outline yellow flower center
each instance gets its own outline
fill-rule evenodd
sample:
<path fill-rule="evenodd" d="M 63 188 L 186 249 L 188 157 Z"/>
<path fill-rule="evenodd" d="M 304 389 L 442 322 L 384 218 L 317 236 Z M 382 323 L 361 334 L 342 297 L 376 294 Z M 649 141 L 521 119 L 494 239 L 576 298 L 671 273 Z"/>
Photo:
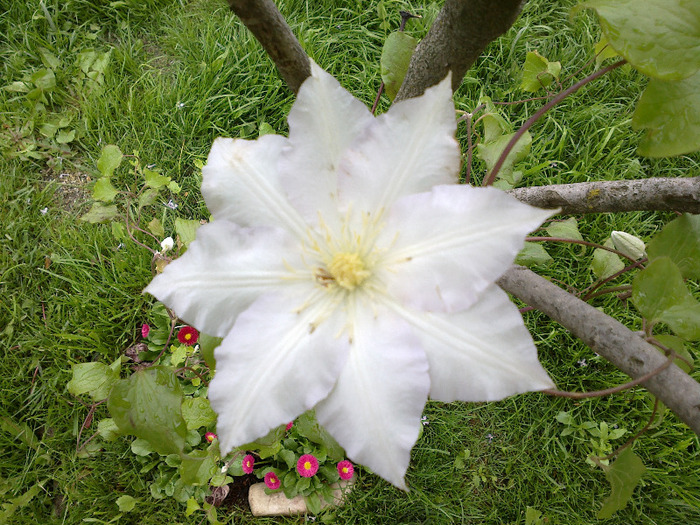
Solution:
<path fill-rule="evenodd" d="M 304 469 L 306 470 L 310 470 L 311 468 L 311 463 L 308 461 L 304 463 Z"/>
<path fill-rule="evenodd" d="M 339 252 L 334 255 L 332 260 L 328 266 L 328 271 L 335 281 L 345 289 L 352 290 L 359 285 L 369 277 L 370 273 L 366 268 L 364 262 L 357 253 Z"/>
<path fill-rule="evenodd" d="M 185 340 L 190 340 L 192 336 L 192 335 L 188 333 L 184 335 Z"/>

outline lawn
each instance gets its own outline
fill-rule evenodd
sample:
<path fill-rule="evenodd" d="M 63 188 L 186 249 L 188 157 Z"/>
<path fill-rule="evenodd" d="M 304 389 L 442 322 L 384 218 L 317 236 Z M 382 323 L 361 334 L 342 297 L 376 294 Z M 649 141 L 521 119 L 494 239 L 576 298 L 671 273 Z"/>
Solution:
<path fill-rule="evenodd" d="M 13 524 L 60 523 L 203 523 L 201 511 L 187 517 L 184 505 L 169 497 L 154 500 L 151 487 L 158 469 L 144 469 L 145 459 L 132 453 L 130 436 L 108 442 L 96 437 L 89 448 L 80 446 L 108 414 L 104 404 L 91 413 L 87 400 L 67 392 L 73 364 L 96 361 L 109 364 L 140 340 L 141 324 L 152 321 L 153 298 L 141 293 L 151 278 L 151 253 L 109 226 L 79 219 L 90 209 L 93 183 L 100 176 L 96 163 L 105 145 L 116 144 L 127 157 L 111 179 L 116 188 L 135 190 L 137 170 L 146 166 L 176 181 L 181 190 L 146 208 L 143 222 L 158 218 L 171 236 L 175 219 L 207 220 L 210 216 L 200 196 L 201 167 L 216 136 L 256 138 L 263 127 L 285 135 L 292 95 L 263 51 L 222 0 L 130 0 L 115 2 L 84 0 L 10 2 L 0 13 L 0 270 L 0 379 L 0 519 Z M 347 505 L 317 517 L 323 523 L 470 523 L 526 525 L 591 523 L 610 489 L 603 472 L 586 461 L 588 455 L 609 453 L 645 425 L 654 403 L 644 389 L 637 388 L 612 396 L 574 401 L 532 393 L 489 404 L 428 403 L 422 435 L 415 447 L 407 478 L 411 490 L 404 493 L 361 467 Z M 640 135 L 629 128 L 632 112 L 646 79 L 624 66 L 569 97 L 534 126 L 532 150 L 522 164 L 523 185 L 699 175 L 700 159 L 697 155 L 651 161 L 634 154 Z M 386 35 L 398 28 L 400 8 L 424 16 L 407 24 L 408 33 L 422 38 L 439 9 L 436 3 L 386 1 L 279 0 L 278 5 L 308 54 L 355 96 L 371 107 L 380 83 L 379 57 Z M 594 70 L 589 61 L 601 31 L 587 12 L 569 19 L 570 2 L 530 1 L 512 30 L 487 48 L 454 96 L 457 110 L 472 111 L 484 95 L 502 103 L 531 98 L 518 88 L 526 52 L 536 50 L 579 79 Z M 696 435 L 669 412 L 633 445 L 647 469 L 628 506 L 605 522 L 613 524 L 700 523 L 700 444 Z M 542 314 L 524 313 L 543 364 L 561 390 L 597 390 L 626 382 L 628 378 Z M 639 212 L 578 217 L 583 239 L 602 244 L 615 229 L 649 240 L 673 215 Z M 581 290 L 594 282 L 591 249 L 557 244 L 547 247 L 554 260 L 537 272 Z M 305 518 L 251 518 L 245 503 L 230 497 L 217 511 L 223 523 L 301 523 Z M 592 302 L 636 331 L 642 322 L 633 306 L 612 294 Z M 542 105 L 541 99 L 497 107 L 514 129 Z M 115 501 L 124 494 L 137 499 L 132 512 L 121 512 Z M 626 430 L 613 441 L 598 437 L 606 427 Z M 484 164 L 476 158 L 471 172 L 478 182 L 484 174 Z M 467 129 L 462 122 L 457 137 L 466 149 Z M 157 240 L 139 236 L 153 250 L 161 249 Z M 390 102 L 384 96 L 377 112 L 387 111 Z"/>

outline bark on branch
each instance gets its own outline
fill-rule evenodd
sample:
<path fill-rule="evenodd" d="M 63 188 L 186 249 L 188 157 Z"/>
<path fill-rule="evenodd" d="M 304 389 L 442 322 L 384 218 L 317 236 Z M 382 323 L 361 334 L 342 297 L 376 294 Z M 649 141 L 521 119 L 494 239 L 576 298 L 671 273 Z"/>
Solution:
<path fill-rule="evenodd" d="M 700 176 L 690 178 L 652 178 L 639 180 L 617 181 L 604 181 L 520 188 L 508 191 L 519 200 L 537 207 L 548 209 L 561 208 L 561 214 L 577 214 L 636 211 L 675 211 L 696 214 L 700 213 Z"/>
<path fill-rule="evenodd" d="M 282 77 L 295 94 L 305 79 L 311 74 L 309 59 L 283 17 L 276 7 L 272 0 L 228 0 L 230 7 L 261 44 L 277 67 Z"/>
<path fill-rule="evenodd" d="M 454 92 L 461 83 L 464 75 L 488 44 L 511 27 L 521 10 L 526 0 L 501 0 L 497 2 L 490 0 L 446 0 L 443 8 L 434 22 L 425 38 L 420 42 L 412 56 L 407 75 L 394 101 L 420 96 L 426 88 L 438 83 L 447 75 L 448 71 L 452 71 L 452 88 Z"/>
<path fill-rule="evenodd" d="M 500 287 L 560 323 L 589 346 L 592 350 L 606 358 L 618 368 L 634 379 L 662 366 L 667 359 L 661 352 L 617 321 L 524 267 L 512 266 L 498 282 Z M 656 396 L 696 433 L 700 436 L 700 384 L 674 364 L 664 370 L 642 384 Z"/>

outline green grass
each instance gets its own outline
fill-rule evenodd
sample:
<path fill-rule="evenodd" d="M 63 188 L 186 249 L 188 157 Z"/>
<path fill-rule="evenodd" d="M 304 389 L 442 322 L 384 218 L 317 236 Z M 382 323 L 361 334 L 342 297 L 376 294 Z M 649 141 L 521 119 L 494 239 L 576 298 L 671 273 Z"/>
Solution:
<path fill-rule="evenodd" d="M 46 50 L 57 60 L 56 83 L 39 109 L 21 93 L 0 89 L 0 223 L 0 350 L 0 502 L 10 502 L 39 483 L 40 491 L 10 519 L 10 523 L 107 523 L 117 515 L 116 497 L 126 493 L 139 499 L 135 512 L 123 516 L 118 523 L 201 523 L 201 514 L 186 518 L 183 507 L 171 499 L 153 501 L 148 488 L 151 480 L 129 449 L 127 438 L 102 445 L 102 451 L 88 458 L 76 452 L 76 439 L 89 410 L 66 391 L 72 364 L 94 360 L 110 362 L 135 341 L 151 300 L 140 293 L 150 278 L 150 255 L 135 244 L 116 241 L 108 227 L 91 225 L 76 219 L 88 209 L 89 186 L 78 181 L 98 176 L 95 164 L 103 144 L 116 144 L 127 154 L 137 151 L 144 165 L 153 163 L 182 186 L 176 213 L 161 207 L 158 217 L 208 218 L 198 190 L 200 176 L 193 161 L 204 160 L 215 136 L 255 137 L 263 121 L 286 134 L 286 115 L 294 99 L 262 50 L 220 0 L 98 2 L 86 0 L 27 0 L 0 14 L 0 75 L 3 84 L 26 80 L 47 65 Z M 584 438 L 560 435 L 564 427 L 554 419 L 561 410 L 571 411 L 577 422 L 605 422 L 635 432 L 651 414 L 648 394 L 639 389 L 612 397 L 575 402 L 530 393 L 492 404 L 428 403 L 424 433 L 414 449 L 407 480 L 412 490 L 404 494 L 361 468 L 348 505 L 322 516 L 327 523 L 469 523 L 524 524 L 527 506 L 541 511 L 549 524 L 590 524 L 609 489 L 602 473 L 584 462 L 591 449 Z M 531 129 L 536 140 L 525 164 L 525 185 L 643 177 L 698 175 L 698 156 L 649 161 L 634 154 L 639 135 L 629 125 L 634 103 L 645 83 L 643 76 L 621 68 L 568 98 Z M 568 7 L 532 1 L 509 33 L 488 47 L 455 96 L 458 109 L 473 110 L 482 94 L 502 102 L 520 100 L 518 71 L 527 51 L 536 49 L 551 60 L 561 60 L 566 75 L 584 66 L 599 35 L 593 18 L 585 14 L 568 21 Z M 278 2 L 308 53 L 365 104 L 371 105 L 380 81 L 378 62 L 385 34 L 375 2 L 289 1 Z M 663 423 L 646 434 L 634 447 L 649 469 L 629 505 L 606 523 L 616 524 L 700 523 L 700 444 L 693 433 L 668 413 Z M 545 366 L 561 389 L 594 390 L 625 382 L 627 378 L 542 314 L 525 314 Z M 663 214 L 631 213 L 581 218 L 580 227 L 585 239 L 602 243 L 612 230 L 623 230 L 647 239 L 669 218 Z M 588 267 L 592 252 L 564 246 L 549 249 L 556 261 L 544 273 L 581 289 L 594 281 Z M 420 38 L 439 9 L 434 4 L 384 1 L 395 29 L 401 7 L 424 15 L 424 21 L 409 23 L 408 31 Z M 102 83 L 91 81 L 77 63 L 82 52 L 111 53 Z M 635 330 L 641 323 L 632 306 L 610 297 L 593 301 Z M 226 507 L 218 515 L 226 523 L 299 523 L 304 518 L 251 519 L 242 507 Z M 42 135 L 41 126 L 68 115 L 75 139 L 64 145 Z M 535 111 L 541 101 L 499 107 L 515 127 Z M 133 184 L 133 172 L 121 168 L 114 183 L 121 187 Z M 477 180 L 484 169 L 478 159 L 473 166 Z M 466 128 L 461 124 L 458 138 L 466 144 Z M 99 407 L 95 419 L 106 417 L 106 408 Z M 389 108 L 385 98 L 378 111 Z"/>

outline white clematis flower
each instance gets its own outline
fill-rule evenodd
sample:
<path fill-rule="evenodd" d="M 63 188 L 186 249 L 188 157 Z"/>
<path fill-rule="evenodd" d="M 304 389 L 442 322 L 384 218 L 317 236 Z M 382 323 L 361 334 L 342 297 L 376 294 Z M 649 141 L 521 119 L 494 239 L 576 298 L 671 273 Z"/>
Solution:
<path fill-rule="evenodd" d="M 168 265 L 146 289 L 198 330 L 224 338 L 216 353 L 217 369 L 208 394 L 218 417 L 217 433 L 223 453 L 258 438 L 314 407 L 318 421 L 333 435 L 352 460 L 363 464 L 402 489 L 411 449 L 419 435 L 422 411 L 428 397 L 444 402 L 497 400 L 517 393 L 554 387 L 538 360 L 536 350 L 516 307 L 493 282 L 507 269 L 522 246 L 526 235 L 552 213 L 526 205 L 498 190 L 457 185 L 461 152 L 454 137 L 456 125 L 449 78 L 420 97 L 395 104 L 378 119 L 314 63 L 311 77 L 302 85 L 289 116 L 290 138 L 268 134 L 256 140 L 216 139 L 203 172 L 202 193 L 215 220 L 199 229 L 186 254 Z"/>

